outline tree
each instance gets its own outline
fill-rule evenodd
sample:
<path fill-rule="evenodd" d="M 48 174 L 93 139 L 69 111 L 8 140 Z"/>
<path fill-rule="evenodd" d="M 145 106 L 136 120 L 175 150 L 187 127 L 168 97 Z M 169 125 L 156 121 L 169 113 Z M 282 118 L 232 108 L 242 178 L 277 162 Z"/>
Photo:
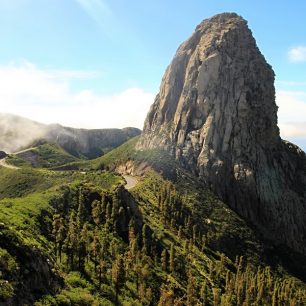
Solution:
<path fill-rule="evenodd" d="M 151 248 L 151 236 L 149 228 L 145 223 L 142 228 L 142 240 L 143 250 L 144 254 L 150 254 Z"/>
<path fill-rule="evenodd" d="M 118 301 L 118 295 L 120 291 L 120 289 L 124 286 L 125 282 L 125 272 L 124 267 L 123 260 L 121 255 L 118 255 L 113 265 L 112 270 L 112 281 L 114 285 L 115 289 L 116 297 L 116 301 Z"/>
<path fill-rule="evenodd" d="M 119 200 L 117 195 L 113 196 L 113 203 L 112 208 L 111 217 L 114 223 L 116 220 L 118 215 L 119 209 Z"/>
<path fill-rule="evenodd" d="M 97 200 L 94 200 L 91 205 L 92 207 L 92 216 L 95 224 L 97 225 L 101 224 L 102 210 L 101 202 Z"/>
<path fill-rule="evenodd" d="M 173 306 L 174 304 L 174 294 L 172 290 L 164 287 L 162 287 L 161 290 L 160 297 L 159 301 L 158 306 Z"/>
<path fill-rule="evenodd" d="M 105 277 L 106 271 L 106 263 L 105 261 L 101 256 L 99 260 L 98 271 L 98 276 L 99 284 L 99 288 L 101 287 L 102 281 Z"/>
<path fill-rule="evenodd" d="M 211 289 L 213 290 L 213 296 L 214 306 L 219 306 L 220 304 L 220 289 L 216 288 Z"/>
<path fill-rule="evenodd" d="M 78 246 L 78 256 L 79 270 L 82 271 L 83 271 L 84 267 L 85 257 L 87 256 L 89 249 L 89 243 L 88 224 L 86 223 L 84 223 L 81 233 Z"/>
<path fill-rule="evenodd" d="M 205 279 L 204 281 L 201 288 L 200 293 L 202 305 L 206 305 L 207 301 L 207 283 Z"/>
<path fill-rule="evenodd" d="M 129 242 L 133 241 L 136 237 L 135 222 L 134 218 L 131 218 L 131 219 L 128 226 L 128 238 Z"/>
<path fill-rule="evenodd" d="M 112 207 L 111 203 L 108 202 L 106 206 L 106 221 L 110 222 L 111 221 L 112 213 Z"/>
<path fill-rule="evenodd" d="M 60 257 L 59 258 L 59 259 L 61 263 L 62 253 L 62 249 L 65 237 L 65 234 L 66 230 L 64 225 L 64 221 L 62 217 L 58 214 L 55 214 L 53 217 L 52 228 L 52 234 L 54 238 L 55 242 L 55 255 Z"/>
<path fill-rule="evenodd" d="M 161 257 L 161 262 L 163 271 L 167 271 L 167 252 L 165 248 L 162 252 Z"/>
<path fill-rule="evenodd" d="M 70 216 L 67 235 L 65 240 L 64 245 L 68 258 L 68 262 L 70 263 L 70 269 L 74 270 L 74 256 L 78 246 L 78 238 L 76 222 L 75 218 L 75 214 L 73 211 Z"/>
<path fill-rule="evenodd" d="M 172 242 L 170 250 L 169 263 L 169 269 L 171 273 L 173 273 L 175 268 L 175 251 L 173 243 Z"/>
<path fill-rule="evenodd" d="M 93 256 L 94 268 L 95 274 L 96 272 L 96 270 L 98 261 L 98 257 L 101 246 L 100 240 L 97 232 L 95 231 L 92 244 L 91 247 L 91 251 Z"/>
<path fill-rule="evenodd" d="M 79 191 L 78 207 L 77 216 L 77 226 L 80 230 L 81 229 L 86 219 L 87 214 L 85 206 L 85 199 L 81 188 Z"/>
<path fill-rule="evenodd" d="M 195 279 L 191 273 L 190 272 L 188 276 L 187 291 L 187 305 L 196 305 L 196 300 L 197 300 L 196 296 Z"/>

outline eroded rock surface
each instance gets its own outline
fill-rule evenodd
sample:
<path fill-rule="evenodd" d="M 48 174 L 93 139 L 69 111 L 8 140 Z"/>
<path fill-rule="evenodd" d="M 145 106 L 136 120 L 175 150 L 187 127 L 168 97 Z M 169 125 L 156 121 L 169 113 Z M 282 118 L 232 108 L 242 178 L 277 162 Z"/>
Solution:
<path fill-rule="evenodd" d="M 160 91 L 146 118 L 143 134 L 137 146 L 138 149 L 162 148 L 174 156 L 185 167 L 197 175 L 237 212 L 257 226 L 264 235 L 278 243 L 282 243 L 299 252 L 306 254 L 306 154 L 293 144 L 284 141 L 280 138 L 277 123 L 277 107 L 275 103 L 274 72 L 259 50 L 246 21 L 235 13 L 224 13 L 203 21 L 196 29 L 192 36 L 179 47 L 161 82 Z"/>

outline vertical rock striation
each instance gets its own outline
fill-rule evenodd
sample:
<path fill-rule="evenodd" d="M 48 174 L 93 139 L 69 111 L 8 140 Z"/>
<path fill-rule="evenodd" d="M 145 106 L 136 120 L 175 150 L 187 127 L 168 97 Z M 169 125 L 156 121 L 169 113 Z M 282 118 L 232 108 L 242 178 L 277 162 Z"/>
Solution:
<path fill-rule="evenodd" d="M 306 154 L 293 144 L 284 141 L 280 138 L 277 123 L 277 107 L 275 103 L 274 72 L 259 50 L 246 21 L 235 13 L 224 13 L 203 21 L 195 30 L 192 36 L 179 47 L 161 82 L 160 90 L 147 116 L 141 138 L 137 145 L 138 149 L 162 148 L 170 153 L 185 167 L 197 175 L 237 212 L 256 226 L 268 238 L 284 244 L 299 252 L 306 254 Z"/>

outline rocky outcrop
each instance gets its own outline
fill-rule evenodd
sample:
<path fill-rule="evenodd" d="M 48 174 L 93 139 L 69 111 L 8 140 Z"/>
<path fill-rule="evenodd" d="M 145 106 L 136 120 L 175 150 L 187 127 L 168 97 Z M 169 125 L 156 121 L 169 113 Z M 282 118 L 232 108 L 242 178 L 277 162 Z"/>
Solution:
<path fill-rule="evenodd" d="M 299 252 L 306 254 L 306 157 L 304 152 L 294 145 L 281 140 L 277 123 L 277 107 L 275 103 L 274 72 L 259 50 L 246 21 L 235 13 L 224 13 L 203 21 L 195 30 L 192 36 L 179 47 L 161 82 L 160 91 L 146 118 L 143 134 L 137 145 L 138 149 L 162 148 L 177 159 L 183 166 L 197 175 L 237 212 L 257 227 L 267 238 L 286 245 Z"/>
<path fill-rule="evenodd" d="M 3 158 L 7 157 L 7 153 L 3 151 L 0 151 L 0 159 L 5 159 Z"/>
<path fill-rule="evenodd" d="M 0 251 L 2 256 L 0 256 L 0 305 L 6 306 L 25 305 L 34 305 L 34 301 L 46 294 L 55 294 L 63 284 L 63 280 L 56 269 L 56 264 L 52 258 L 45 252 L 41 249 L 33 246 L 26 245 L 20 237 L 19 233 L 3 223 L 0 223 Z M 5 284 L 9 288 L 4 295 L 5 289 Z"/>

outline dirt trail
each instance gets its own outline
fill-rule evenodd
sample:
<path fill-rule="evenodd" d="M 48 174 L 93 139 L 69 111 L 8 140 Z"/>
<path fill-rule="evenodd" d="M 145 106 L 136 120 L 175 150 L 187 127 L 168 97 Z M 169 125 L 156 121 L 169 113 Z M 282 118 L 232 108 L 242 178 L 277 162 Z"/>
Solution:
<path fill-rule="evenodd" d="M 6 163 L 6 158 L 4 158 L 0 160 L 0 166 L 11 169 L 20 169 L 20 168 Z"/>
<path fill-rule="evenodd" d="M 125 188 L 128 190 L 134 187 L 135 187 L 138 182 L 138 181 L 135 177 L 128 175 L 123 175 L 123 176 L 127 183 L 126 182 Z"/>
<path fill-rule="evenodd" d="M 13 152 L 12 155 L 17 155 L 21 153 L 23 153 L 34 149 L 37 147 L 31 147 L 17 152 Z"/>

